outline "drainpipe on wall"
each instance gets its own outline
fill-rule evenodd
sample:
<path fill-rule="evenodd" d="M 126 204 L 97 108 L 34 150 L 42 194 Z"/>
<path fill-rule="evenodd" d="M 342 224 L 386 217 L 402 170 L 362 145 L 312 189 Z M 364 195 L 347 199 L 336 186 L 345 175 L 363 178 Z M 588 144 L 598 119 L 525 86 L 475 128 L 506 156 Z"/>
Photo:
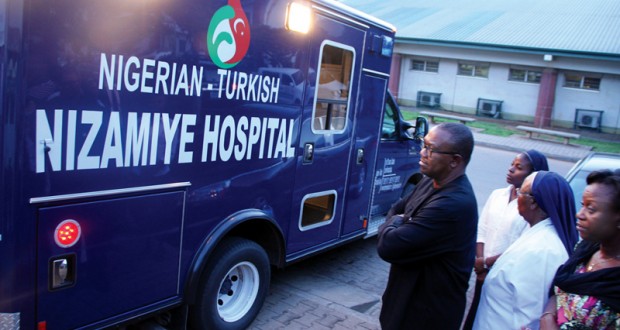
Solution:
<path fill-rule="evenodd" d="M 545 68 L 543 71 L 540 84 L 537 106 L 534 121 L 534 126 L 541 128 L 544 127 L 549 127 L 551 123 L 551 115 L 552 115 L 555 98 L 555 93 L 558 74 L 557 69 Z"/>

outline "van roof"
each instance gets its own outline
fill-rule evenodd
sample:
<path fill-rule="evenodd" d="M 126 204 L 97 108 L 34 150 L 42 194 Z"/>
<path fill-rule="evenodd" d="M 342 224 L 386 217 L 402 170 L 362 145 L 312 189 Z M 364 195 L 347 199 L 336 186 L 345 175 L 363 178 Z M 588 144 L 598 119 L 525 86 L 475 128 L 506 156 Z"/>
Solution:
<path fill-rule="evenodd" d="M 338 11 L 339 12 L 345 12 L 354 18 L 377 27 L 388 31 L 394 33 L 396 32 L 396 27 L 393 25 L 374 16 L 365 13 L 361 11 L 344 4 L 338 1 L 332 0 L 313 0 L 313 2 Z"/>

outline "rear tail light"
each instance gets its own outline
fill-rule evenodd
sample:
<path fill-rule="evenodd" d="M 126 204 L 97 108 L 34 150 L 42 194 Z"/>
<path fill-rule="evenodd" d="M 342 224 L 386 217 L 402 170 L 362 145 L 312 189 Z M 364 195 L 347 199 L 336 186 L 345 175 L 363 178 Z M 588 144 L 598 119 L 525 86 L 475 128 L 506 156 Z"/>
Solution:
<path fill-rule="evenodd" d="M 67 254 L 69 255 L 57 256 L 49 260 L 49 288 L 51 291 L 73 286 L 75 284 L 76 276 L 76 259 L 75 254 Z M 68 248 L 76 244 L 79 240 L 81 236 L 81 228 L 78 222 L 72 219 L 68 219 L 61 222 L 56 228 L 54 232 L 54 239 L 57 245 L 62 248 Z"/>
<path fill-rule="evenodd" d="M 72 246 L 77 243 L 80 238 L 81 234 L 81 228 L 78 222 L 72 219 L 68 219 L 61 222 L 56 228 L 54 236 L 56 244 L 63 248 L 67 248 Z"/>

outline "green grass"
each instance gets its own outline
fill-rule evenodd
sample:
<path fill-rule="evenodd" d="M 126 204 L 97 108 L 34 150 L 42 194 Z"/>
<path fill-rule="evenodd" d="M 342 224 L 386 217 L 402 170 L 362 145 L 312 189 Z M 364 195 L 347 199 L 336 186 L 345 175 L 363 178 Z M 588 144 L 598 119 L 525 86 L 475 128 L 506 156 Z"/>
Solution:
<path fill-rule="evenodd" d="M 491 122 L 477 121 L 468 124 L 468 126 L 477 128 L 483 130 L 483 133 L 492 135 L 505 137 L 516 134 L 525 135 L 525 133 L 518 131 L 512 127 Z M 614 142 L 609 142 L 586 138 L 581 138 L 577 139 L 571 139 L 571 144 L 583 145 L 592 147 L 592 151 L 616 153 L 620 153 L 620 143 Z M 415 120 L 419 115 L 417 111 L 403 110 L 402 114 L 405 120 Z M 440 118 L 436 118 L 436 122 L 453 121 L 448 119 Z M 557 138 L 557 142 L 562 142 L 562 139 Z"/>
<path fill-rule="evenodd" d="M 588 146 L 591 146 L 593 151 L 605 152 L 616 153 L 620 153 L 620 143 L 608 142 L 601 141 L 590 139 L 585 138 L 581 138 L 576 140 L 571 140 L 571 143 Z"/>
<path fill-rule="evenodd" d="M 501 125 L 493 123 L 476 121 L 468 125 L 477 128 L 482 129 L 484 133 L 492 135 L 505 137 L 516 134 L 522 134 L 514 130 L 508 129 Z"/>
<path fill-rule="evenodd" d="M 402 109 L 403 110 L 401 113 L 404 119 L 408 121 L 415 120 L 419 115 L 419 113 L 415 111 L 411 111 Z"/>

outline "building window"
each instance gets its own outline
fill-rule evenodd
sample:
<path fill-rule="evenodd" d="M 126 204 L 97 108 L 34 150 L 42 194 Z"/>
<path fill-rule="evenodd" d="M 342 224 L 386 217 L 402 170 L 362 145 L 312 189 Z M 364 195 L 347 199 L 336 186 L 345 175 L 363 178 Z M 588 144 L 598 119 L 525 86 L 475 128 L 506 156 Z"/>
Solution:
<path fill-rule="evenodd" d="M 586 76 L 581 74 L 569 73 L 565 73 L 564 87 L 573 88 L 585 89 L 590 90 L 599 90 L 600 88 L 601 78 L 597 77 L 590 76 Z"/>
<path fill-rule="evenodd" d="M 458 65 L 458 70 L 457 74 L 462 76 L 479 77 L 484 78 L 488 78 L 490 64 L 481 63 L 461 62 Z"/>
<path fill-rule="evenodd" d="M 412 59 L 411 62 L 411 70 L 418 71 L 422 71 L 438 73 L 439 62 L 438 60 L 426 59 Z"/>
<path fill-rule="evenodd" d="M 513 81 L 533 83 L 540 83 L 542 74 L 542 71 L 535 70 L 529 69 L 525 69 L 511 68 L 509 74 L 508 80 Z"/>

